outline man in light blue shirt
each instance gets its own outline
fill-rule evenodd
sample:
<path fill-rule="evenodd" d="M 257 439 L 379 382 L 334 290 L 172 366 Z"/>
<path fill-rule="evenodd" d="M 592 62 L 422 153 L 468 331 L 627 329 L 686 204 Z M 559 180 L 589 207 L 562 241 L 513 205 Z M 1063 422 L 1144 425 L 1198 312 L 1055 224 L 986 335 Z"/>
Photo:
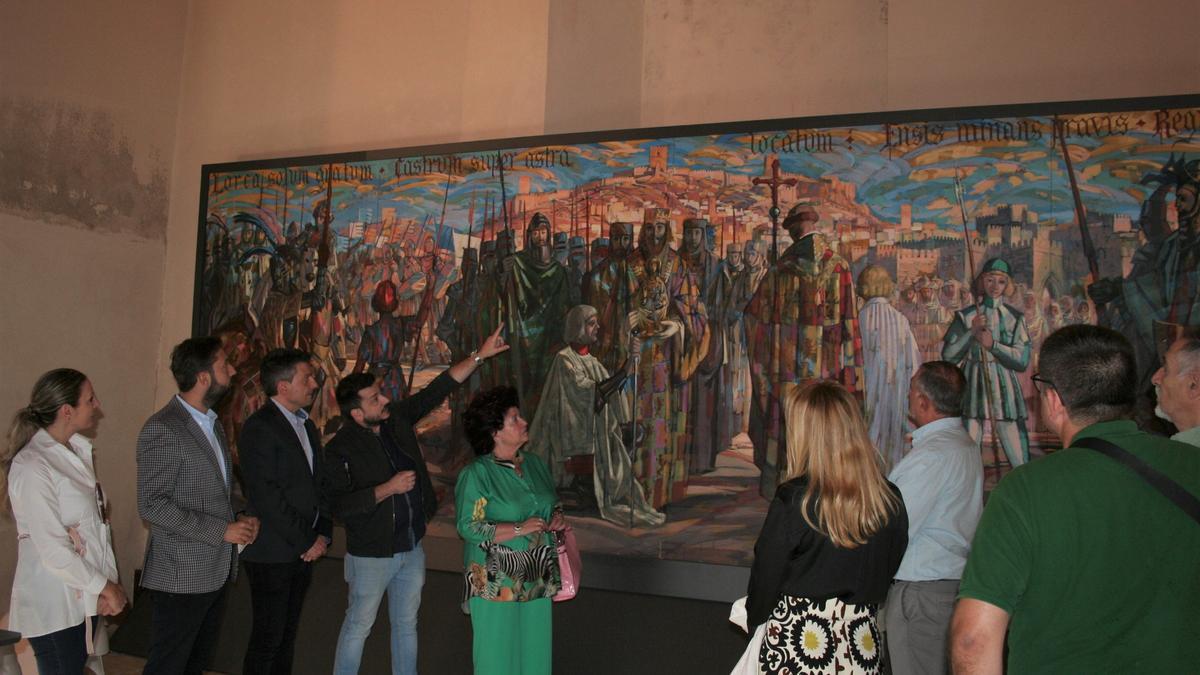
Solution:
<path fill-rule="evenodd" d="M 221 474 L 225 481 L 229 482 L 229 475 L 224 456 L 221 450 L 222 446 L 218 440 L 215 431 L 215 426 L 219 418 L 217 413 L 212 408 L 206 408 L 203 412 L 190 404 L 178 393 L 175 397 L 200 428 L 212 448 L 213 454 L 217 461 Z"/>
<path fill-rule="evenodd" d="M 974 441 L 963 427 L 961 415 L 966 382 L 960 369 L 948 361 L 932 361 L 921 366 L 912 378 L 908 398 L 908 414 L 915 427 L 912 449 L 894 468 L 888 478 L 901 490 L 909 518 L 909 543 L 888 596 L 885 612 L 888 652 L 895 675 L 948 672 L 946 647 L 949 625 L 960 580 L 970 549 L 970 544 L 982 512 L 982 461 Z"/>

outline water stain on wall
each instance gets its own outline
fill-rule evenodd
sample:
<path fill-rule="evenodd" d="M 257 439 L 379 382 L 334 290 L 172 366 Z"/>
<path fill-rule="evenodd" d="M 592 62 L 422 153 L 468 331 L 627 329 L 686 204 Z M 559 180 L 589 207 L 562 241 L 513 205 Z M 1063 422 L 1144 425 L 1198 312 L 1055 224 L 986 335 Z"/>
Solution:
<path fill-rule="evenodd" d="M 0 208 L 38 220 L 76 226 L 90 230 L 127 233 L 150 239 L 165 239 L 169 186 L 167 166 L 155 148 L 144 158 L 137 158 L 126 130 L 120 129 L 109 112 L 60 102 L 0 98 Z"/>

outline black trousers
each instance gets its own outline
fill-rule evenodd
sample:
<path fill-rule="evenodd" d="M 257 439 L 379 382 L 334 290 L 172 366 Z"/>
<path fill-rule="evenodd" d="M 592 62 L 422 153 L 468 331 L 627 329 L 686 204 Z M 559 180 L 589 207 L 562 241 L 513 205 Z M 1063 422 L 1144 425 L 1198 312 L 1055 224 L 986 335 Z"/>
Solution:
<path fill-rule="evenodd" d="M 29 638 L 29 642 L 34 653 L 40 675 L 76 675 L 83 672 L 88 656 L 88 646 L 86 642 L 86 631 L 85 622 L 91 620 L 94 632 L 97 626 L 97 617 L 93 616 L 74 626 L 40 636 Z"/>
<path fill-rule="evenodd" d="M 217 591 L 193 594 L 150 590 L 153 603 L 151 635 L 151 643 L 143 675 L 201 675 L 207 667 L 218 636 L 225 598 L 225 586 Z"/>
<path fill-rule="evenodd" d="M 242 561 L 250 585 L 253 616 L 251 633 L 243 665 L 243 674 L 286 675 L 291 673 L 296 632 L 304 599 L 312 578 L 312 564 L 298 559 L 296 561 L 283 563 L 262 563 Z"/>

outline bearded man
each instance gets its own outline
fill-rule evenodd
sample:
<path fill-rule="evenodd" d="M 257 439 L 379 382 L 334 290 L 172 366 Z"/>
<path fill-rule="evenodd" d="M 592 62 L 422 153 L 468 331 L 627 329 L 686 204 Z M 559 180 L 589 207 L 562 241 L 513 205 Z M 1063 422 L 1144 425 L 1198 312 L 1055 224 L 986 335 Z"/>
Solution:
<path fill-rule="evenodd" d="M 646 432 L 635 445 L 634 471 L 655 508 L 685 495 L 688 472 L 686 445 L 691 394 L 689 383 L 707 353 L 710 336 L 708 319 L 702 300 L 699 283 L 670 245 L 672 239 L 669 209 L 653 209 L 647 215 L 632 262 L 637 290 L 629 317 L 630 330 L 638 333 L 632 351 L 636 365 L 637 391 L 635 397 L 636 417 Z"/>
<path fill-rule="evenodd" d="M 569 279 L 566 269 L 555 260 L 551 246 L 551 224 L 544 215 L 539 212 L 533 214 L 527 226 L 523 251 L 510 258 L 504 281 L 504 316 L 511 340 L 510 364 L 519 394 L 523 415 L 530 420 L 535 416 L 542 389 L 556 350 L 563 344 L 562 333 L 563 324 L 569 305 Z"/>

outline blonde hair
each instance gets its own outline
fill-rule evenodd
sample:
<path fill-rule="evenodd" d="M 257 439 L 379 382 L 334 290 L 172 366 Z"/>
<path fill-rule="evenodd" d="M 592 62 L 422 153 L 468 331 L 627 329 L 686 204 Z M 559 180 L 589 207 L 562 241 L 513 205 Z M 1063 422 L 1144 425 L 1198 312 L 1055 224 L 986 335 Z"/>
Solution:
<path fill-rule="evenodd" d="M 857 289 L 859 296 L 866 300 L 878 297 L 890 298 L 894 290 L 894 284 L 886 269 L 878 265 L 869 265 L 860 272 L 857 282 Z"/>
<path fill-rule="evenodd" d="M 785 395 L 783 404 L 787 430 L 787 469 L 784 480 L 807 476 L 809 484 L 800 506 L 805 521 L 815 530 L 828 537 L 835 546 L 850 549 L 866 543 L 867 539 L 882 528 L 899 508 L 899 500 L 889 487 L 883 473 L 881 460 L 871 441 L 858 403 L 844 387 L 833 381 L 814 381 L 792 388 Z M 816 514 L 817 523 L 812 521 L 812 511 Z"/>
<path fill-rule="evenodd" d="M 87 377 L 81 372 L 66 367 L 45 372 L 36 382 L 30 396 L 30 404 L 14 413 L 7 436 L 7 444 L 0 452 L 0 513 L 8 514 L 10 510 L 8 483 L 9 472 L 14 458 L 39 430 L 50 426 L 55 420 L 62 405 L 78 406 Z"/>

